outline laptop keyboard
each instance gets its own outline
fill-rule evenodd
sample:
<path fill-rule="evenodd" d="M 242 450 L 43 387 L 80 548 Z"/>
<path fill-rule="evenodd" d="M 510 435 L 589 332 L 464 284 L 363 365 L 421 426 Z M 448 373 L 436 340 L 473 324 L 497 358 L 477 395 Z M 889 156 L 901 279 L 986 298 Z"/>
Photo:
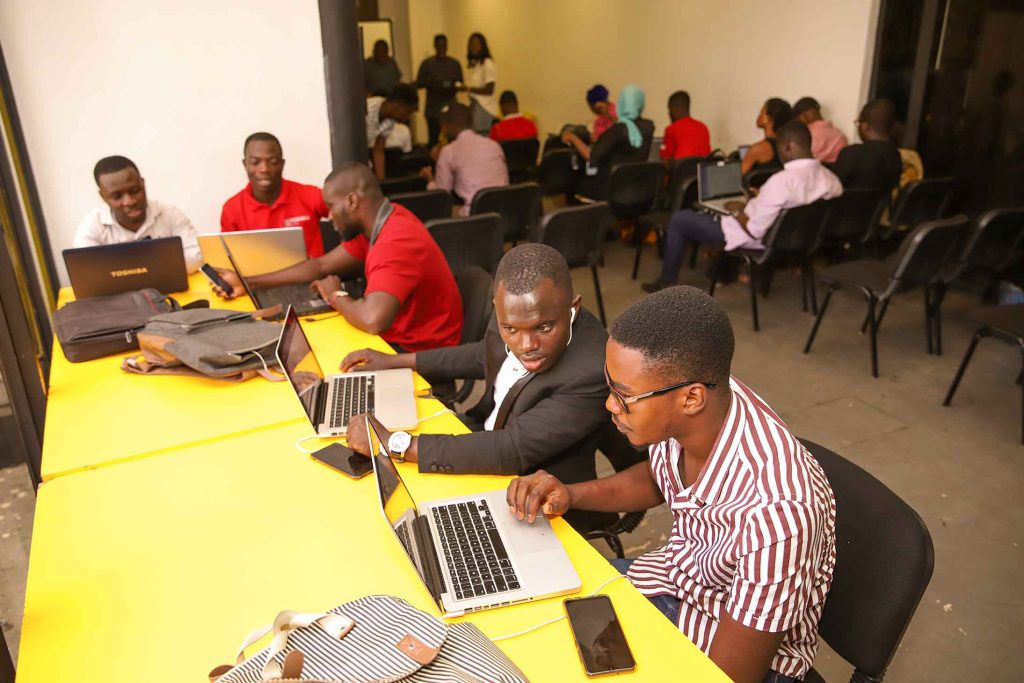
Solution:
<path fill-rule="evenodd" d="M 434 507 L 432 512 L 443 550 L 439 553 L 446 560 L 456 598 L 465 599 L 520 589 L 520 584 L 485 499 Z"/>
<path fill-rule="evenodd" d="M 333 397 L 333 404 L 330 410 L 330 428 L 346 427 L 351 417 L 358 414 L 374 411 L 375 404 L 374 397 L 374 377 L 369 374 L 359 376 L 336 376 L 332 379 Z"/>
<path fill-rule="evenodd" d="M 287 285 L 257 290 L 258 297 L 260 306 L 267 308 L 277 304 L 281 304 L 286 307 L 290 304 L 300 316 L 329 310 L 330 306 L 305 284 L 298 284 L 294 285 Z"/>

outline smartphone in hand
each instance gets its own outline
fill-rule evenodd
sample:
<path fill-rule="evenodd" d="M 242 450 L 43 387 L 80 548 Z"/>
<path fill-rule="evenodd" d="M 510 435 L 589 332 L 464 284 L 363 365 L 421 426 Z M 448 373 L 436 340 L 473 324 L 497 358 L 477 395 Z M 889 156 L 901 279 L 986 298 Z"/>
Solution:
<path fill-rule="evenodd" d="M 225 295 L 230 295 L 233 291 L 233 287 L 227 283 L 221 275 L 213 267 L 205 263 L 199 268 L 213 284 L 221 288 Z"/>
<path fill-rule="evenodd" d="M 372 472 L 372 463 L 370 459 L 354 452 L 350 449 L 338 443 L 334 443 L 311 454 L 312 458 L 354 479 L 358 479 Z"/>

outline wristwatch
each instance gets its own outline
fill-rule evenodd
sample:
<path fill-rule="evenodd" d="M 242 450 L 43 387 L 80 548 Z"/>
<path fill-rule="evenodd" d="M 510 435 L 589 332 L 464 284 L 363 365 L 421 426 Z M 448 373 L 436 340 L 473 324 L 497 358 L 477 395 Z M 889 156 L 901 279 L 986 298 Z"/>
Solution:
<path fill-rule="evenodd" d="M 332 292 L 329 296 L 328 303 L 333 305 L 338 297 L 347 297 L 351 295 L 343 289 Z"/>
<path fill-rule="evenodd" d="M 387 447 L 393 458 L 398 462 L 405 462 L 405 454 L 411 445 L 412 436 L 408 433 L 403 431 L 399 431 L 392 434 L 389 439 Z"/>

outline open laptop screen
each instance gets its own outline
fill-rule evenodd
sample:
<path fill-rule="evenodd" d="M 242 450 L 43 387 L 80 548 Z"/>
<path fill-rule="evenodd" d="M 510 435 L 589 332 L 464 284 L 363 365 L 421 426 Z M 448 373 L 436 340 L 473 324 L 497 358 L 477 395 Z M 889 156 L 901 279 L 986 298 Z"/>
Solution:
<path fill-rule="evenodd" d="M 278 345 L 277 354 L 283 369 L 302 404 L 312 424 L 316 427 L 317 419 L 315 413 L 317 388 L 322 384 L 324 376 L 301 326 L 297 315 L 293 309 L 289 308 Z"/>
<path fill-rule="evenodd" d="M 741 164 L 737 162 L 729 162 L 725 163 L 698 164 L 698 173 L 699 201 L 707 201 L 723 197 L 742 194 L 742 183 Z"/>

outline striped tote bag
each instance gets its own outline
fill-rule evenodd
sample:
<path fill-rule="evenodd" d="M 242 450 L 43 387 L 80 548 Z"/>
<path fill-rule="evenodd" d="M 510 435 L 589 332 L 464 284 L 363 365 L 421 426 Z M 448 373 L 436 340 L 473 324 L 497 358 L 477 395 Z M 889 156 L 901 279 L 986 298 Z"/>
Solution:
<path fill-rule="evenodd" d="M 272 626 L 256 629 L 246 637 L 239 649 L 234 666 L 221 666 L 210 672 L 210 683 L 262 683 L 268 681 L 297 681 L 309 683 L 528 683 L 527 678 L 512 661 L 472 624 L 463 622 L 450 625 L 413 607 L 398 597 L 377 595 L 364 597 L 322 613 L 280 612 Z M 272 634 L 271 644 L 245 659 L 244 650 L 268 634 Z"/>

